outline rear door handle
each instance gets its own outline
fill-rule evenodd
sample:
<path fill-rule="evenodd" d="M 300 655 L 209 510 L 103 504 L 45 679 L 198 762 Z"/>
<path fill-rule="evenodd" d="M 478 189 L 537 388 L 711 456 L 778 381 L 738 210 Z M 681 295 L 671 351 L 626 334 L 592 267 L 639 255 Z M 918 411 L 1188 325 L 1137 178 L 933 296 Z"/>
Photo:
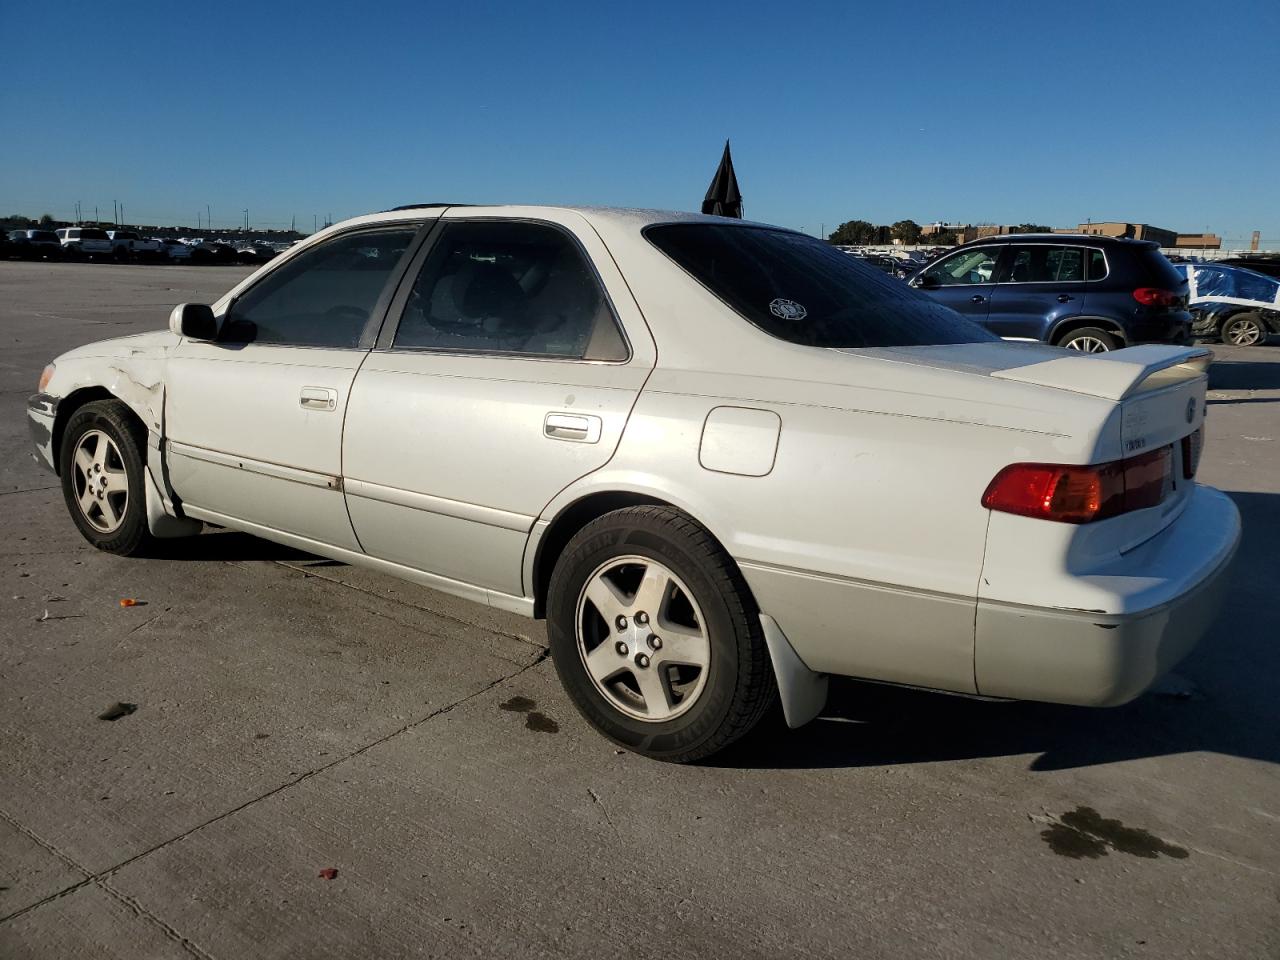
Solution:
<path fill-rule="evenodd" d="M 300 406 L 307 410 L 328 411 L 336 411 L 337 401 L 337 392 L 334 388 L 318 387 L 302 387 L 300 394 Z"/>
<path fill-rule="evenodd" d="M 1067 294 L 1061 294 L 1057 296 L 1057 301 L 1060 303 L 1067 303 L 1073 300 L 1075 298 Z"/>
<path fill-rule="evenodd" d="M 543 432 L 549 438 L 576 442 L 595 443 L 599 441 L 602 430 L 602 421 L 598 416 L 558 413 L 548 413 L 545 418 Z"/>
<path fill-rule="evenodd" d="M 977 304 L 980 303 L 985 302 L 985 297 L 981 295 L 975 295 L 970 298 L 970 302 Z"/>

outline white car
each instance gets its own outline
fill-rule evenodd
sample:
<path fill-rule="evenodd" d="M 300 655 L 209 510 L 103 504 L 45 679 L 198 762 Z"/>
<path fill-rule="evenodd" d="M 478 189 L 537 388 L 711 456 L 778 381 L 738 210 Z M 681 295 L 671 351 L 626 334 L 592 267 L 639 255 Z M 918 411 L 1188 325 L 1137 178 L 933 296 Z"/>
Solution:
<path fill-rule="evenodd" d="M 64 253 L 83 256 L 111 255 L 113 249 L 111 240 L 106 231 L 97 228 L 77 227 L 56 229 L 55 233 L 59 239 Z"/>
<path fill-rule="evenodd" d="M 181 260 L 190 260 L 193 253 L 193 248 L 182 241 L 172 238 L 156 238 L 159 245 L 159 255 L 172 261 Z"/>
<path fill-rule="evenodd" d="M 811 237 L 767 225 L 673 213 L 595 209 L 436 206 L 366 216 L 323 230 L 251 275 L 213 305 L 179 304 L 166 331 L 95 343 L 64 354 L 46 369 L 28 407 L 37 458 L 59 473 L 72 519 L 95 547 L 127 555 L 212 522 L 547 621 L 554 663 L 572 699 L 595 728 L 634 751 L 672 761 L 703 758 L 748 731 L 780 693 L 787 722 L 798 727 L 822 710 L 829 673 L 991 697 L 1105 706 L 1133 699 L 1189 651 L 1211 623 L 1241 527 L 1231 499 L 1194 481 L 1201 449 L 1208 350 L 1148 344 L 1095 357 L 1048 346 L 1006 343 L 914 290 Z"/>

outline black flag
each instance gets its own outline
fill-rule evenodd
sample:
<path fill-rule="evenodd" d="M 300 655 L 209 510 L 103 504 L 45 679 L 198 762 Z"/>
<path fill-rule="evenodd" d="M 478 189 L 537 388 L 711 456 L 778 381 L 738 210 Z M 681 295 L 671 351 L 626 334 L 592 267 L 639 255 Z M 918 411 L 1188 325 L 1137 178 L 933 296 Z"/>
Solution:
<path fill-rule="evenodd" d="M 739 189 L 730 151 L 729 140 L 726 141 L 722 158 L 702 204 L 701 213 L 742 219 L 743 213 L 742 196 Z"/>

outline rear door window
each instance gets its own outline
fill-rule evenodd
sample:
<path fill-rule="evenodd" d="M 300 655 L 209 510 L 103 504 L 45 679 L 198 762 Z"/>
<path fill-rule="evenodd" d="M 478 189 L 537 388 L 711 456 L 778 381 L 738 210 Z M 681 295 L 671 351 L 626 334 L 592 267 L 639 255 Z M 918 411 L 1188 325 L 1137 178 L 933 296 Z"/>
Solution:
<path fill-rule="evenodd" d="M 643 232 L 648 240 L 743 318 L 770 335 L 794 343 L 809 346 L 843 348 L 886 347 L 981 342 L 997 339 L 994 335 L 904 283 L 815 238 L 780 229 L 700 223 L 654 225 Z M 994 266 L 994 257 L 988 254 L 988 265 Z"/>
<path fill-rule="evenodd" d="M 394 338 L 395 348 L 491 353 L 614 361 L 625 361 L 629 355 L 617 321 L 591 264 L 573 239 L 563 231 L 547 224 L 522 221 L 460 221 L 447 224 L 424 262 L 410 294 Z"/>
<path fill-rule="evenodd" d="M 1085 267 L 1084 252 L 1083 248 L 1043 244 L 1031 244 L 1012 247 L 1007 276 L 1003 282 L 1012 283 L 1055 283 L 1083 281 Z"/>

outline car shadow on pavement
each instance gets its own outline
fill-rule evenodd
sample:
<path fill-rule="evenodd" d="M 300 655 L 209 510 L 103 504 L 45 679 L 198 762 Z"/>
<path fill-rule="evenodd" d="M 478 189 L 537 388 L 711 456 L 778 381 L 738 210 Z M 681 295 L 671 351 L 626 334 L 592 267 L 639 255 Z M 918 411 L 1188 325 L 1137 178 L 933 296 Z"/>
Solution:
<path fill-rule="evenodd" d="M 156 551 L 157 558 L 168 560 L 207 561 L 288 561 L 332 565 L 338 562 L 324 560 L 310 553 L 240 532 L 225 530 L 207 530 L 198 536 L 159 541 Z"/>
<path fill-rule="evenodd" d="M 707 762 L 712 766 L 781 769 L 880 766 L 1030 754 L 1030 770 L 1058 770 L 1200 750 L 1280 764 L 1280 607 L 1275 598 L 1275 545 L 1280 539 L 1280 494 L 1231 493 L 1242 514 L 1245 535 L 1229 575 L 1231 581 L 1222 611 L 1212 631 L 1166 681 L 1128 705 L 1107 710 L 1022 702 L 990 702 L 833 677 L 827 708 L 820 719 L 796 731 L 787 731 L 778 710 L 755 733 Z"/>
<path fill-rule="evenodd" d="M 1260 361 L 1215 361 L 1210 365 L 1208 375 L 1209 379 L 1208 390 L 1265 390 L 1280 389 L 1280 363 Z"/>

